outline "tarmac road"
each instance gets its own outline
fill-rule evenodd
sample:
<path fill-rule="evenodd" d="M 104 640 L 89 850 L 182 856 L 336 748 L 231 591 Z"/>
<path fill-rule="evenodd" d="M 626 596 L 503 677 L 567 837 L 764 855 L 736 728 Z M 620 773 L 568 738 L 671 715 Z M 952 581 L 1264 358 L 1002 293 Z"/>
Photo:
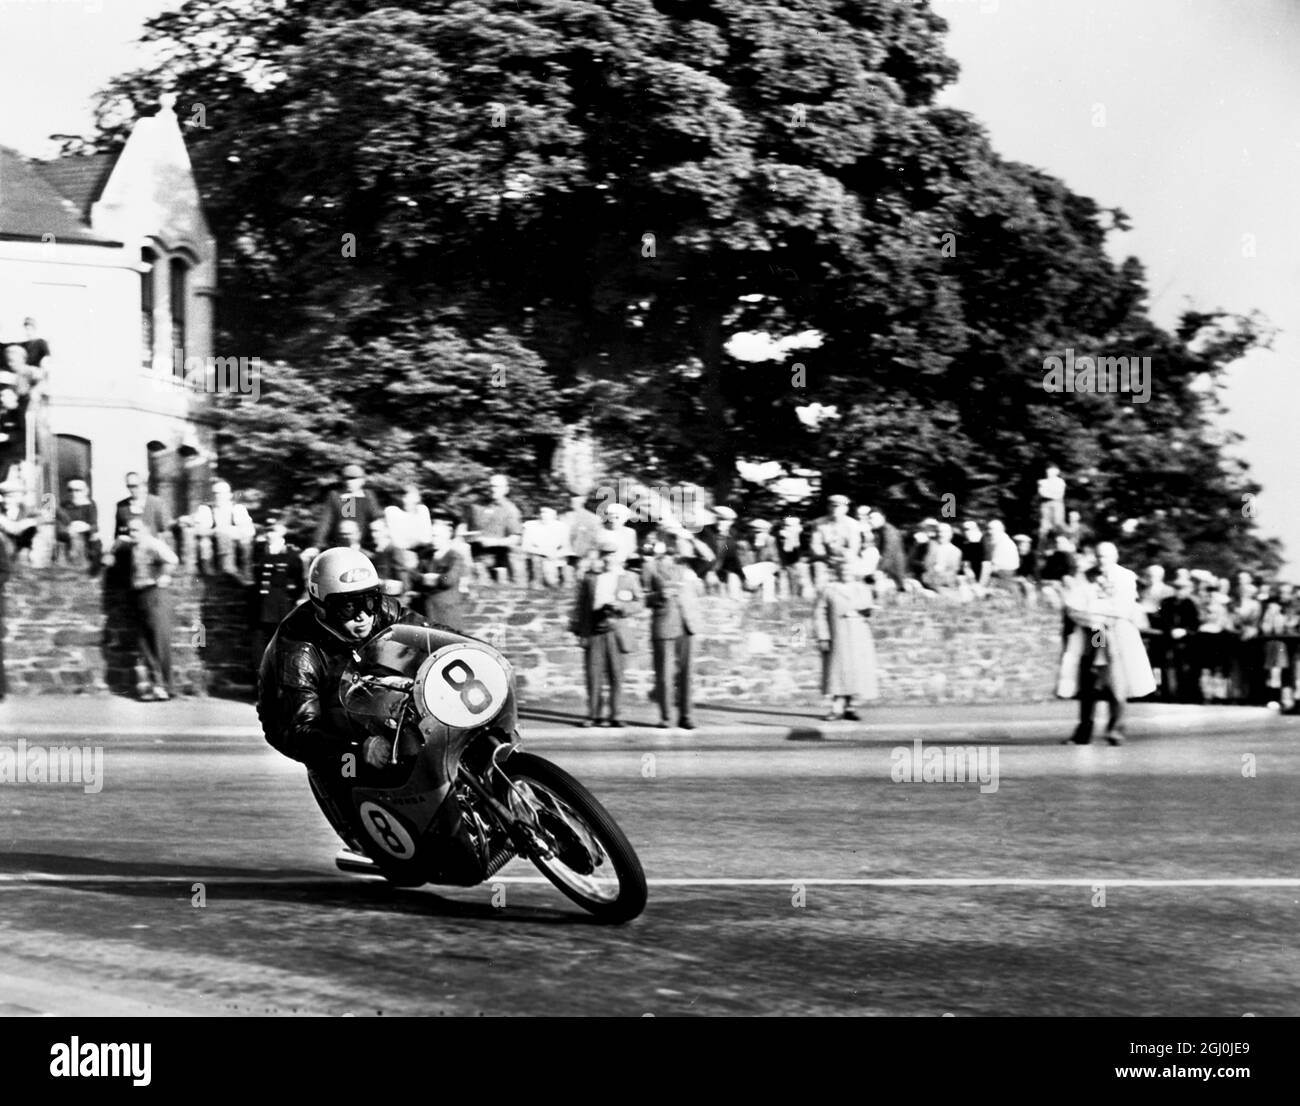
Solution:
<path fill-rule="evenodd" d="M 1181 1015 L 1300 1015 L 1300 873 L 1296 819 L 1300 724 L 1248 731 L 1214 730 L 1142 737 L 1121 748 L 1060 746 L 1045 736 L 984 745 L 985 782 L 894 782 L 917 737 L 941 746 L 942 734 L 803 742 L 755 736 L 588 731 L 582 738 L 540 736 L 527 747 L 562 764 L 598 794 L 638 848 L 652 885 L 646 915 L 625 927 L 596 926 L 529 867 L 514 861 L 488 887 L 400 890 L 335 871 L 333 837 L 310 797 L 301 771 L 250 734 L 104 737 L 103 791 L 36 783 L 0 785 L 0 1014 L 596 1014 Z M 87 744 L 81 728 L 30 735 L 31 744 Z"/>

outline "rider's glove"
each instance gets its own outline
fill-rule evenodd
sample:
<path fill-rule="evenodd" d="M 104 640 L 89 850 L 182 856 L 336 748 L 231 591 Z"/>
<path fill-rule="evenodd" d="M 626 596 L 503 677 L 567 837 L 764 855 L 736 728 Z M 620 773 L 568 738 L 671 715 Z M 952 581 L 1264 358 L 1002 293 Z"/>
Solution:
<path fill-rule="evenodd" d="M 378 769 L 388 766 L 391 762 L 393 746 L 393 739 L 381 735 L 372 735 L 366 739 L 362 747 L 363 758 L 370 767 Z"/>

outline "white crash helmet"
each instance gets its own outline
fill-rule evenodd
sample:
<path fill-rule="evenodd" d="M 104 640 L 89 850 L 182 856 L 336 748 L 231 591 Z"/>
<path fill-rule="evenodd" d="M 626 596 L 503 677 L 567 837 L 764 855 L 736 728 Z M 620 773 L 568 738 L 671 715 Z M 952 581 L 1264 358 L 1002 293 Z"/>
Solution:
<path fill-rule="evenodd" d="M 370 559 L 361 551 L 344 547 L 337 547 L 323 551 L 313 561 L 308 572 L 307 591 L 310 599 L 320 607 L 325 607 L 331 597 L 370 591 L 381 592 L 381 581 Z"/>

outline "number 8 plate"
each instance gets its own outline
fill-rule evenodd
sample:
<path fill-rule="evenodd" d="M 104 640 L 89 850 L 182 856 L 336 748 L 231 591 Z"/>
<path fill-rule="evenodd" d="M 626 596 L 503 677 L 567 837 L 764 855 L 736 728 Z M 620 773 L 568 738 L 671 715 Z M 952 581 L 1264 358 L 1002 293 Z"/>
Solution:
<path fill-rule="evenodd" d="M 416 677 L 416 702 L 423 710 L 447 726 L 458 728 L 473 728 L 490 722 L 504 705 L 509 689 L 509 677 L 501 660 L 486 647 L 472 643 L 460 643 L 444 647 L 426 660 Z"/>

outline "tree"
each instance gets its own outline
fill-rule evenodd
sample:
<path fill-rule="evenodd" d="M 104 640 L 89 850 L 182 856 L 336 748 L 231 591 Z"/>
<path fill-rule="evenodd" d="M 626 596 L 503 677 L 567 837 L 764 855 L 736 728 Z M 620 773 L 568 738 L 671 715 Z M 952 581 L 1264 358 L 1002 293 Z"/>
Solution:
<path fill-rule="evenodd" d="M 183 114 L 202 104 L 190 147 L 222 253 L 223 340 L 282 365 L 265 409 L 232 414 L 231 432 L 265 467 L 280 451 L 279 420 L 294 426 L 300 478 L 277 488 L 290 499 L 324 478 L 335 451 L 309 445 L 313 433 L 374 452 L 391 471 L 415 471 L 448 495 L 483 467 L 506 467 L 536 494 L 551 493 L 548 457 L 565 424 L 590 427 L 609 466 L 651 482 L 694 482 L 734 495 L 739 459 L 815 466 L 825 485 L 913 515 L 934 513 L 934 498 L 951 492 L 966 511 L 1024 519 L 1044 459 L 1056 457 L 1101 520 L 1143 518 L 1154 543 L 1213 541 L 1262 557 L 1248 525 L 1223 524 L 1224 502 L 1254 487 L 1212 431 L 1212 395 L 1201 385 L 1259 334 L 1246 328 L 1235 345 L 1192 351 L 1198 332 L 1164 334 L 1146 318 L 1141 266 L 1109 260 L 1105 235 L 1124 220 L 1036 169 L 999 158 L 976 120 L 933 101 L 958 70 L 943 49 L 944 22 L 925 5 L 883 0 L 519 0 L 515 3 L 341 0 L 255 5 L 229 0 L 194 0 L 148 24 Z M 1108 396 L 1053 396 L 1042 389 L 1044 358 L 1066 348 L 1162 359 L 1159 388 L 1141 409 Z M 159 92 L 150 73 L 118 78 L 101 98 L 101 144 L 120 139 L 124 119 L 151 106 Z M 743 361 L 728 340 L 746 330 L 797 344 L 785 360 Z M 1199 482 L 1165 478 L 1143 498 L 1152 455 L 1169 459 L 1183 442 Z M 484 393 L 482 366 L 504 364 L 519 385 L 505 404 Z M 811 429 L 798 412 L 813 401 L 839 412 Z M 304 394 L 315 386 L 347 406 L 336 408 Z M 1151 495 L 1182 497 L 1151 509 Z"/>

